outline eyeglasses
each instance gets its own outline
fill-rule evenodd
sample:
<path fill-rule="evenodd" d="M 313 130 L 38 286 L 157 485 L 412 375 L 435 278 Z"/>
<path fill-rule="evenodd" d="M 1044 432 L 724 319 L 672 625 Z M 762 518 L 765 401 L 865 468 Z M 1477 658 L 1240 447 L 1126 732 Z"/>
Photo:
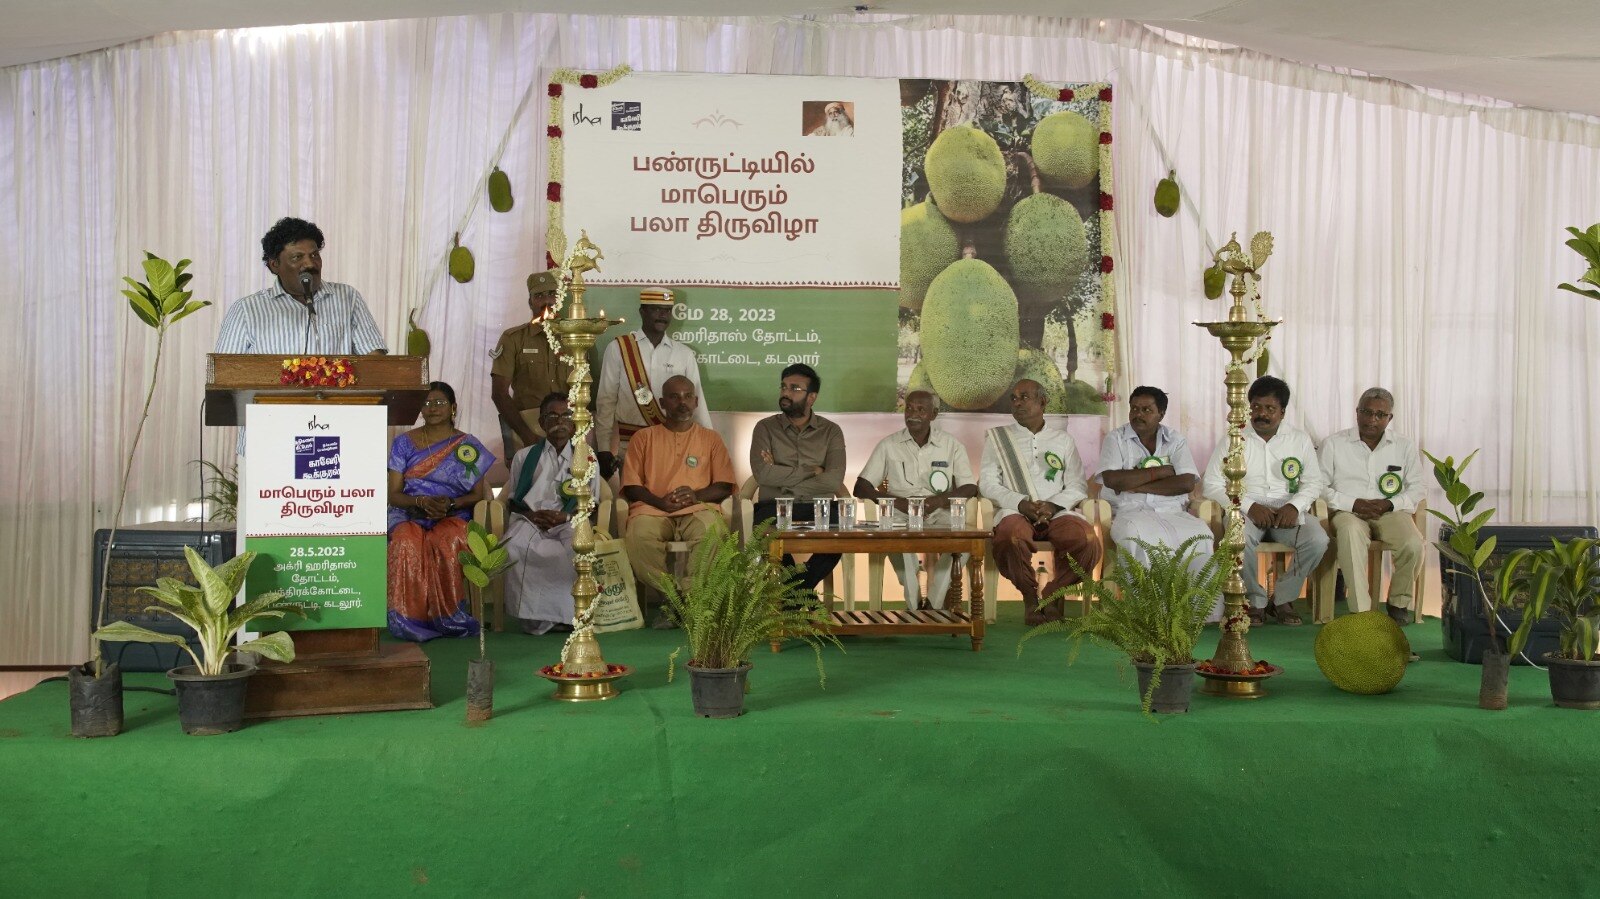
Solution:
<path fill-rule="evenodd" d="M 802 394 L 809 392 L 809 387 L 802 385 L 794 385 L 780 384 L 780 390 L 784 392 Z"/>
<path fill-rule="evenodd" d="M 572 421 L 573 417 L 572 413 L 547 413 L 540 416 L 540 421 Z"/>
<path fill-rule="evenodd" d="M 422 404 L 424 408 L 433 407 L 444 407 L 451 404 L 449 400 L 443 399 L 437 399 L 435 400 L 427 400 Z"/>
<path fill-rule="evenodd" d="M 1258 404 L 1252 403 L 1249 407 L 1251 414 L 1272 414 L 1283 412 L 1282 407 L 1276 404 Z"/>
<path fill-rule="evenodd" d="M 1392 413 L 1379 410 L 1375 410 L 1362 408 L 1358 408 L 1357 413 L 1358 417 L 1367 418 L 1379 421 L 1383 421 L 1392 418 Z"/>

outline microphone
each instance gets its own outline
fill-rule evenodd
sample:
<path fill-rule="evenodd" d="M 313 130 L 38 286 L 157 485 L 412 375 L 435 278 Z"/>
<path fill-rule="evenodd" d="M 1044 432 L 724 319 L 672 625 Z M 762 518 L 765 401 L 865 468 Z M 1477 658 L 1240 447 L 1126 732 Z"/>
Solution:
<path fill-rule="evenodd" d="M 300 281 L 305 298 L 304 304 L 308 311 L 308 317 L 302 352 L 306 354 L 310 354 L 310 334 L 313 322 L 316 316 L 313 297 L 311 292 L 312 274 L 303 271 L 300 275 Z"/>

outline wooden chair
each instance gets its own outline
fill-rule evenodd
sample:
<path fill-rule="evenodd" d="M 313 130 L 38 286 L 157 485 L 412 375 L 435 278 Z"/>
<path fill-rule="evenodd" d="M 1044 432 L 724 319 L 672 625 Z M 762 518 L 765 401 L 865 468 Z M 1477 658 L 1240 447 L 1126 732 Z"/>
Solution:
<path fill-rule="evenodd" d="M 1292 547 L 1275 541 L 1265 541 L 1257 544 L 1258 574 L 1265 574 L 1266 582 L 1262 585 L 1270 600 L 1275 590 L 1277 579 L 1287 570 L 1288 562 L 1294 551 Z M 1313 621 L 1323 624 L 1333 618 L 1332 591 L 1323 589 L 1323 577 L 1319 576 L 1320 566 L 1306 580 L 1302 593 L 1308 600 Z M 1221 544 L 1224 529 L 1221 507 L 1213 500 L 1202 500 L 1195 512 L 1211 529 L 1217 544 Z M 1324 560 L 1332 554 L 1328 509 L 1324 500 L 1319 499 L 1313 502 L 1311 515 L 1330 537 L 1329 551 L 1324 555 Z M 1260 555 L 1270 556 L 1266 565 L 1260 564 Z"/>
<path fill-rule="evenodd" d="M 1085 517 L 1096 532 L 1096 537 L 1101 544 L 1101 561 L 1090 574 L 1099 577 L 1109 556 L 1109 539 L 1111 515 L 1109 502 L 1099 499 L 1084 499 L 1076 510 Z M 991 551 L 986 556 L 984 564 L 985 621 L 994 622 L 997 610 L 999 574 L 995 553 Z M 991 499 L 979 498 L 977 504 L 979 511 L 978 526 L 992 532 L 997 518 L 997 508 Z M 1067 589 L 1067 600 L 1075 596 L 1084 604 L 1083 613 L 1089 614 L 1092 599 L 1075 585 Z M 1033 541 L 1034 553 L 1043 552 L 1050 554 L 1050 569 L 1052 577 L 1056 574 L 1053 551 L 1048 541 Z"/>
<path fill-rule="evenodd" d="M 1368 586 L 1375 608 L 1385 594 L 1383 590 L 1384 570 L 1383 559 L 1384 553 L 1392 553 L 1393 548 L 1374 537 L 1369 545 L 1368 554 Z M 1329 598 L 1328 621 L 1333 617 L 1332 605 L 1336 590 L 1336 580 L 1338 576 L 1337 551 L 1329 517 L 1330 543 L 1328 551 L 1314 576 L 1319 580 L 1319 588 L 1323 595 Z M 1414 620 L 1420 622 L 1422 618 L 1422 598 L 1425 585 L 1426 567 L 1418 564 L 1412 593 Z M 1425 499 L 1418 504 L 1413 517 L 1419 532 L 1426 535 L 1427 519 L 1427 504 Z"/>
<path fill-rule="evenodd" d="M 495 489 L 493 496 L 476 504 L 473 519 L 498 538 L 503 538 L 508 525 L 509 507 L 503 497 L 504 487 Z M 488 588 L 482 592 L 481 623 L 488 624 L 487 617 L 492 613 L 493 618 L 492 631 L 503 632 L 505 615 L 504 580 L 502 576 L 493 580 Z M 609 538 L 613 533 L 613 505 L 609 484 L 600 481 L 600 494 L 596 502 L 597 521 L 596 526 L 596 539 Z"/>

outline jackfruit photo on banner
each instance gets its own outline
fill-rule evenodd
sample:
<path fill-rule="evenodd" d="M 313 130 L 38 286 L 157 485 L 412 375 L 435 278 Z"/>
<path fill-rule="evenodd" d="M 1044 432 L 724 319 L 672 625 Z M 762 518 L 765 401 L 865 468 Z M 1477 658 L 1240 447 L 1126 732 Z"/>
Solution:
<path fill-rule="evenodd" d="M 1102 340 L 1101 128 L 1104 100 L 1092 84 L 1070 85 L 1072 99 L 1036 94 L 1020 82 L 905 80 L 900 81 L 903 147 L 900 252 L 899 327 L 896 382 L 901 393 L 930 388 L 948 410 L 1009 412 L 1009 387 L 1026 377 L 1046 388 L 1046 413 L 1107 414 L 1102 394 L 1111 365 L 1109 341 Z"/>

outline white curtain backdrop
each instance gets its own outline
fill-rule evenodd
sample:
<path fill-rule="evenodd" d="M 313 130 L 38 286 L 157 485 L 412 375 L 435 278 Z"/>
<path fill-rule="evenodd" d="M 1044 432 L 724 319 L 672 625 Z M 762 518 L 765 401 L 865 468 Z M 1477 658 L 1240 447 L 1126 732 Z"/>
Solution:
<path fill-rule="evenodd" d="M 123 524 L 195 516 L 199 459 L 231 462 L 233 433 L 199 427 L 205 361 L 226 304 L 269 283 L 257 241 L 270 222 L 291 213 L 316 221 L 328 235 L 325 275 L 363 291 L 392 347 L 402 349 L 408 312 L 433 336 L 432 374 L 457 387 L 467 429 L 496 442 L 485 355 L 499 333 L 525 315 L 523 278 L 543 261 L 545 78 L 555 68 L 879 76 L 1112 81 L 1117 91 L 1115 133 L 1121 393 L 1146 382 L 1174 395 L 1167 422 L 1188 432 L 1203 458 L 1224 427 L 1221 348 L 1189 322 L 1223 314 L 1200 294 L 1199 273 L 1231 231 L 1273 230 L 1278 249 L 1263 273 L 1268 312 L 1285 320 L 1272 342 L 1273 369 L 1294 387 L 1291 417 L 1318 438 L 1350 425 L 1360 390 L 1379 384 L 1396 393 L 1396 426 L 1439 454 L 1483 449 L 1469 476 L 1508 521 L 1599 521 L 1600 304 L 1554 289 L 1583 271 L 1561 228 L 1600 221 L 1600 122 L 1440 94 L 1224 48 L 1187 46 L 1133 24 L 1002 17 L 923 17 L 867 20 L 600 18 L 510 14 L 170 35 L 64 60 L 0 70 L 0 237 L 16 262 L 4 292 L 0 355 L 7 375 L 0 428 L 0 665 L 71 663 L 86 658 L 92 530 L 108 525 L 153 357 L 154 335 L 127 312 L 119 276 L 137 273 L 142 251 L 192 258 L 196 295 L 217 303 L 172 331 Z M 489 213 L 480 184 L 496 162 L 512 177 L 518 203 L 508 215 Z M 1186 205 L 1173 220 L 1149 212 L 1154 184 L 1176 168 Z M 479 260 L 476 280 L 461 286 L 442 273 L 456 231 Z M 734 446 L 746 416 L 722 419 Z M 856 440 L 852 472 L 872 447 Z"/>

